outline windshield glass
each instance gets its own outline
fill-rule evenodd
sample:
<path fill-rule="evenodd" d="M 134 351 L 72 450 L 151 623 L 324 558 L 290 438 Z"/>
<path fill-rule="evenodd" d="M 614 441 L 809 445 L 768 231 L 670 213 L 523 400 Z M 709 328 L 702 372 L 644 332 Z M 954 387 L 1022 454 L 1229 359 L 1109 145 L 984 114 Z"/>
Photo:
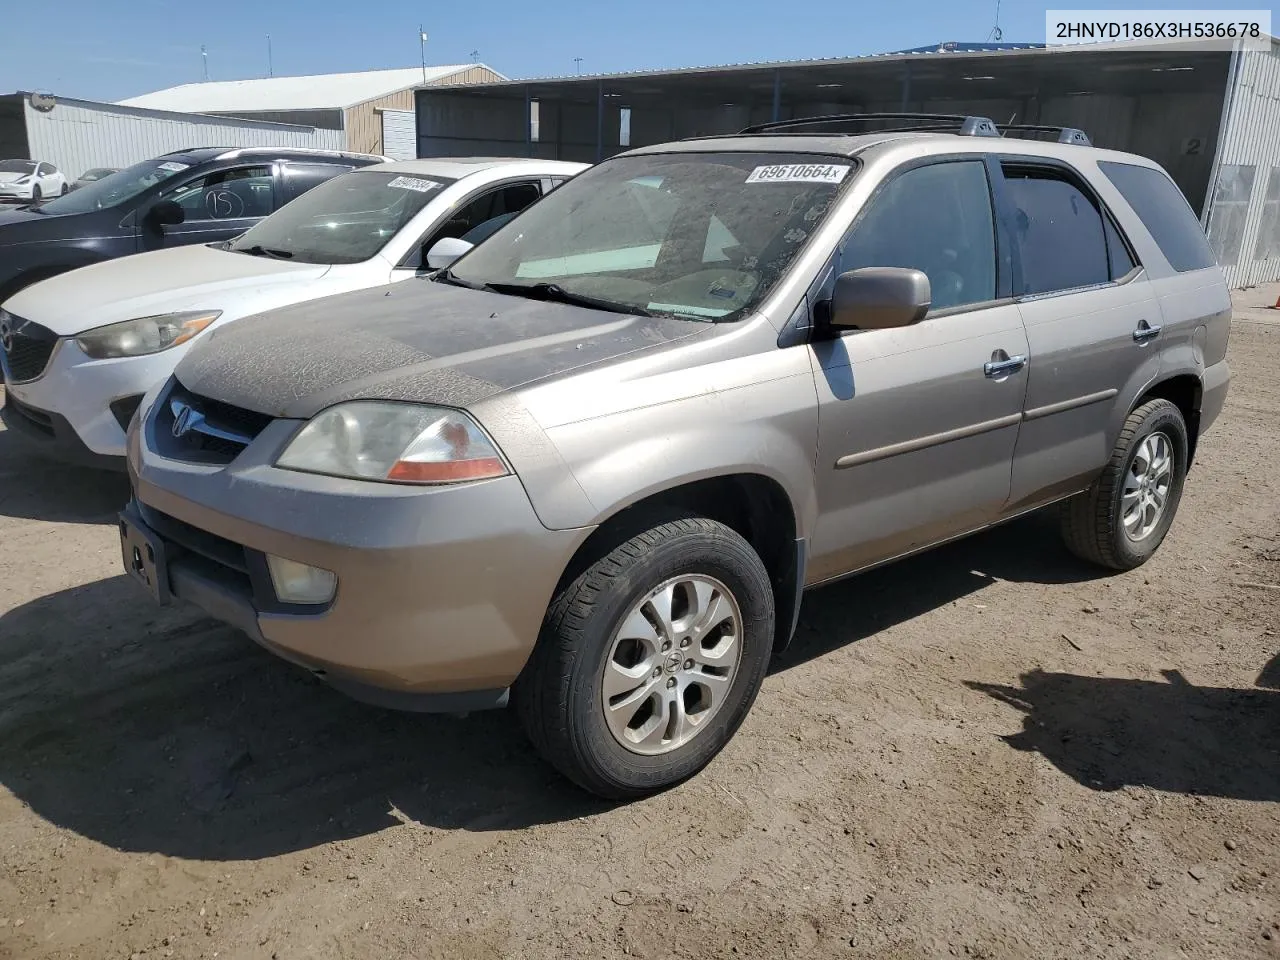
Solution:
<path fill-rule="evenodd" d="M 153 159 L 135 165 L 91 183 L 66 195 L 42 204 L 40 208 L 43 212 L 57 214 L 69 214 L 89 212 L 113 206 L 131 199 L 153 186 L 188 169 L 189 165 L 181 161 L 170 159 Z"/>
<path fill-rule="evenodd" d="M 34 172 L 36 166 L 34 162 L 19 160 L 4 160 L 0 162 L 0 173 L 14 173 L 29 174 Z"/>
<path fill-rule="evenodd" d="M 529 286 L 551 284 L 568 294 L 605 300 L 636 311 L 728 320 L 743 315 L 766 296 L 825 217 L 837 193 L 854 167 L 850 159 L 768 153 L 680 153 L 616 158 L 591 169 L 551 193 L 458 262 L 450 274 L 467 283 Z"/>
<path fill-rule="evenodd" d="M 375 255 L 453 179 L 416 174 L 358 171 L 339 176 L 307 191 L 233 241 L 228 248 L 235 251 L 268 250 L 298 262 L 337 264 L 361 262 Z"/>

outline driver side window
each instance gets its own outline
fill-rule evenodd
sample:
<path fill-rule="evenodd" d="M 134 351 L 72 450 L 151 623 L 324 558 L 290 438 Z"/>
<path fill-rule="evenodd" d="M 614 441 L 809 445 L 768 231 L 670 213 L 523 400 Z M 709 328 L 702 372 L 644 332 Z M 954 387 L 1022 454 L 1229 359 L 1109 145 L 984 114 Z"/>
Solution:
<path fill-rule="evenodd" d="M 894 177 L 865 207 L 841 254 L 840 272 L 871 266 L 915 268 L 929 276 L 932 295 L 932 311 L 992 300 L 996 298 L 996 258 L 994 220 L 985 164 L 977 160 L 938 163 L 912 169 Z"/>
<path fill-rule="evenodd" d="M 260 165 L 220 170 L 166 191 L 161 195 L 161 199 L 172 200 L 185 209 L 187 222 L 265 217 L 274 210 L 274 182 L 271 166 Z"/>

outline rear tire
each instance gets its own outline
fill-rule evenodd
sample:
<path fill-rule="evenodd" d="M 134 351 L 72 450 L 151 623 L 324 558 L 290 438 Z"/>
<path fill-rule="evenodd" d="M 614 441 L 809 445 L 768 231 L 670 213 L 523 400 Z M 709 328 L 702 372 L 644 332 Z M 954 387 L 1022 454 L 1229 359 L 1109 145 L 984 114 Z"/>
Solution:
<path fill-rule="evenodd" d="M 32 190 L 32 203 L 39 203 L 42 199 L 42 192 L 39 186 L 35 185 Z"/>
<path fill-rule="evenodd" d="M 1089 490 L 1064 503 L 1062 510 L 1062 536 L 1069 550 L 1081 559 L 1115 570 L 1130 570 L 1146 562 L 1160 546 L 1172 523 L 1181 498 L 1188 462 L 1188 433 L 1183 416 L 1177 405 L 1159 398 L 1139 406 L 1127 418 L 1114 447 L 1109 462 Z"/>
<path fill-rule="evenodd" d="M 759 556 L 741 536 L 721 523 L 698 517 L 682 517 L 654 525 L 607 552 L 561 589 L 550 605 L 535 652 L 514 687 L 513 700 L 529 739 L 543 757 L 577 785 L 606 799 L 631 799 L 672 787 L 700 771 L 725 745 L 746 717 L 762 683 L 771 657 L 775 617 L 771 581 Z"/>

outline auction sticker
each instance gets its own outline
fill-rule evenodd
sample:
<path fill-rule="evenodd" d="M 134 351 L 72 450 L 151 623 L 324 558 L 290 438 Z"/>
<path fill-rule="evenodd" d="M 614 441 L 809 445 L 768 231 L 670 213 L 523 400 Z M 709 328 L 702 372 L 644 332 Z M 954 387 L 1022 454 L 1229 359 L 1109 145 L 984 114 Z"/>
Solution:
<path fill-rule="evenodd" d="M 408 176 L 398 176 L 387 183 L 389 187 L 409 190 L 426 193 L 440 188 L 441 184 L 434 181 Z"/>
<path fill-rule="evenodd" d="M 174 161 L 168 161 L 158 165 L 157 169 L 169 172 L 180 172 L 189 168 L 190 165 Z"/>
<path fill-rule="evenodd" d="M 747 178 L 746 183 L 790 182 L 803 182 L 837 184 L 841 182 L 850 170 L 850 165 L 832 164 L 784 164 L 759 166 L 755 168 Z"/>

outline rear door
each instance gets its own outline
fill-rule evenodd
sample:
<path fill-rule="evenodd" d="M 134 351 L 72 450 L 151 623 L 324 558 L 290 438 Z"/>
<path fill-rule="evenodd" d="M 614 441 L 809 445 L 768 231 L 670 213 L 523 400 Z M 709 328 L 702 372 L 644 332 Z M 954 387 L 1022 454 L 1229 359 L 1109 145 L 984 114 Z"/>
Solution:
<path fill-rule="evenodd" d="M 919 164 L 890 175 L 864 207 L 840 253 L 837 273 L 869 266 L 913 267 L 929 275 L 934 305 L 924 320 L 910 327 L 846 332 L 812 345 L 819 402 L 818 520 L 812 546 L 811 580 L 827 579 L 897 556 L 980 526 L 997 516 L 1009 495 L 1011 466 L 1026 383 L 1028 351 L 1019 311 L 1009 298 L 1008 260 L 1000 256 L 987 162 L 972 155 Z"/>
<path fill-rule="evenodd" d="M 1009 506 L 1011 512 L 1085 488 L 1109 459 L 1117 407 L 1129 407 L 1159 372 L 1159 355 L 1151 345 L 1162 321 L 1152 286 L 1111 212 L 1079 173 L 1067 164 L 1018 157 L 1002 159 L 1000 193 L 1012 238 L 1014 292 L 1025 327 L 1031 356 L 1025 405 L 1014 458 Z"/>
<path fill-rule="evenodd" d="M 173 200 L 185 211 L 184 223 L 163 227 L 159 241 L 161 246 L 168 247 L 225 240 L 239 235 L 275 210 L 277 187 L 271 164 L 258 163 L 218 169 L 169 188 L 160 194 L 159 200 Z"/>

